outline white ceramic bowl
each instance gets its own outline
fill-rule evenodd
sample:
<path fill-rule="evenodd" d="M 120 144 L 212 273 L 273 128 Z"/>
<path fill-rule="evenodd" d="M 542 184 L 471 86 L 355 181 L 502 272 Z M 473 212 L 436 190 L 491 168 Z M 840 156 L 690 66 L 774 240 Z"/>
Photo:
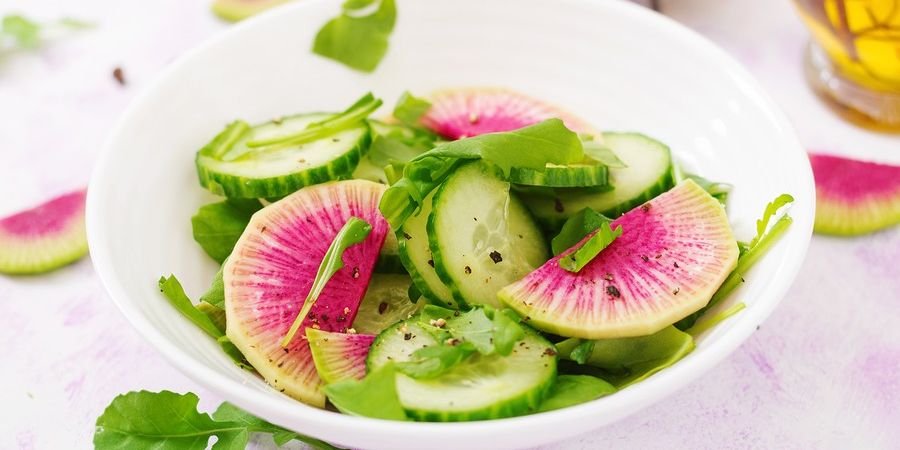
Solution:
<path fill-rule="evenodd" d="M 533 446 L 582 433 L 620 419 L 650 405 L 696 379 L 738 347 L 770 313 L 788 289 L 804 257 L 811 233 L 815 193 L 808 161 L 784 116 L 737 62 L 698 35 L 664 17 L 628 3 L 596 0 L 453 0 L 400 0 L 399 17 L 388 55 L 374 74 L 360 74 L 309 52 L 315 31 L 339 10 L 337 1 L 304 0 L 239 24 L 181 58 L 130 107 L 108 141 L 90 186 L 87 216 L 90 247 L 94 264 L 115 303 L 139 332 L 173 364 L 195 380 L 230 401 L 270 421 L 337 444 L 359 448 L 411 449 L 508 448 Z M 617 394 L 571 408 L 531 416 L 470 423 L 429 423 L 391 422 L 347 416 L 312 408 L 279 394 L 256 377 L 236 367 L 213 342 L 166 303 L 155 286 L 159 275 L 176 273 L 193 296 L 203 292 L 217 268 L 192 240 L 189 219 L 199 206 L 214 199 L 199 187 L 193 165 L 194 153 L 230 120 L 240 117 L 254 122 L 293 112 L 340 109 L 369 89 L 389 101 L 407 89 L 419 94 L 451 86 L 507 86 L 558 104 L 606 130 L 640 130 L 670 144 L 676 155 L 691 171 L 735 185 L 729 215 L 739 237 L 750 237 L 766 203 L 784 191 L 795 195 L 794 225 L 780 243 L 747 277 L 747 282 L 730 300 L 746 302 L 747 310 L 702 337 L 695 351 L 675 366 Z"/>

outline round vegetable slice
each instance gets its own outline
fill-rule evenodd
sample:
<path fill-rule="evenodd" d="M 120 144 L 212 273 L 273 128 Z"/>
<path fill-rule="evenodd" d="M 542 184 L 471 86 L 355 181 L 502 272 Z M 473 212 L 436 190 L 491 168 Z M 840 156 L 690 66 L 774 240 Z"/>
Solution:
<path fill-rule="evenodd" d="M 340 229 L 353 216 L 372 224 L 372 231 L 363 243 L 349 247 L 343 254 L 344 266 L 327 283 L 302 325 L 301 332 L 310 327 L 327 331 L 346 332 L 354 320 L 370 278 L 381 246 L 389 226 L 378 210 L 378 203 L 386 186 L 363 180 L 349 180 L 307 187 L 255 213 L 224 266 L 223 276 L 227 322 L 226 334 L 270 385 L 290 396 L 315 406 L 324 406 L 325 398 L 319 389 L 319 382 L 307 339 L 294 338 L 286 349 L 278 344 L 286 334 L 300 311 L 327 250 Z"/>
<path fill-rule="evenodd" d="M 615 220 L 610 227 L 622 226 L 623 233 L 577 273 L 563 270 L 558 261 L 573 251 L 577 246 L 562 253 L 522 279 L 501 290 L 498 295 L 503 302 L 528 319 L 528 323 L 536 328 L 564 336 L 594 339 L 639 336 L 652 334 L 703 307 L 734 268 L 738 257 L 738 248 L 723 208 L 720 203 L 691 180 L 686 180 L 674 188 Z"/>
<path fill-rule="evenodd" d="M 811 154 L 810 159 L 815 179 L 817 198 L 815 228 L 816 233 L 840 235 L 859 235 L 883 229 L 900 223 L 900 167 L 827 155 Z"/>
<path fill-rule="evenodd" d="M 427 222 L 432 209 L 432 203 L 436 190 L 425 197 L 418 214 L 410 216 L 399 229 L 396 236 L 399 243 L 399 255 L 415 286 L 422 295 L 435 303 L 453 308 L 457 308 L 457 303 L 450 288 L 442 281 L 435 270 L 435 261 L 429 245 L 429 236 L 427 230 Z"/>
<path fill-rule="evenodd" d="M 660 142 L 646 136 L 635 133 L 603 133 L 603 141 L 627 167 L 609 169 L 609 183 L 614 189 L 604 192 L 572 189 L 557 193 L 555 197 L 540 195 L 524 195 L 523 200 L 538 220 L 550 229 L 556 229 L 569 217 L 588 207 L 593 209 L 609 217 L 615 217 L 671 188 L 674 183 L 672 171 L 672 160 L 669 148 Z"/>
<path fill-rule="evenodd" d="M 327 137 L 303 144 L 272 148 L 248 148 L 246 142 L 285 135 L 301 131 L 311 124 L 329 118 L 330 114 L 304 114 L 266 122 L 251 128 L 240 122 L 232 123 L 196 154 L 196 163 L 200 184 L 215 194 L 230 197 L 253 198 L 277 198 L 291 193 L 302 187 L 334 180 L 349 178 L 369 144 L 369 129 L 365 122 Z"/>
<path fill-rule="evenodd" d="M 398 372 L 396 385 L 400 401 L 409 416 L 421 421 L 457 421 L 480 420 L 516 416 L 537 410 L 556 378 L 557 357 L 552 344 L 525 325 L 525 337 L 514 346 L 509 356 L 474 354 L 439 376 L 428 379 L 415 379 Z M 424 347 L 440 344 L 427 328 L 417 324 L 417 316 L 385 330 L 377 337 L 370 350 L 367 365 L 369 371 L 376 370 L 391 361 L 399 362 L 408 361 L 414 351 Z"/>
<path fill-rule="evenodd" d="M 410 276 L 397 274 L 381 274 L 377 273 L 373 275 L 368 289 L 353 323 L 353 328 L 359 333 L 377 334 L 394 324 L 415 314 L 425 305 L 425 301 L 412 302 L 409 298 L 408 292 L 411 282 Z"/>
<path fill-rule="evenodd" d="M 515 196 L 509 192 L 509 183 L 501 180 L 491 166 L 483 163 L 469 163 L 452 173 L 438 189 L 433 201 L 433 208 L 428 221 L 428 235 L 435 268 L 442 281 L 449 286 L 460 304 L 500 306 L 496 296 L 497 291 L 543 264 L 549 257 L 548 246 L 540 230 L 527 210 Z"/>
<path fill-rule="evenodd" d="M 81 190 L 57 197 L 33 208 L 12 215 L 0 220 L 0 273 L 15 274 L 34 274 L 46 272 L 71 263 L 83 257 L 88 251 L 84 217 L 86 191 Z"/>
<path fill-rule="evenodd" d="M 340 333 L 311 328 L 306 328 L 306 335 L 318 375 L 325 384 L 351 379 L 362 379 L 366 373 L 366 359 L 371 345 L 376 335 L 349 333 Z"/>
<path fill-rule="evenodd" d="M 530 186 L 541 186 L 555 188 L 582 187 L 600 187 L 608 185 L 608 167 L 598 163 L 591 163 L 587 162 L 567 165 L 548 164 L 543 172 L 528 168 L 513 167 L 510 171 L 509 181 L 513 183 Z"/>

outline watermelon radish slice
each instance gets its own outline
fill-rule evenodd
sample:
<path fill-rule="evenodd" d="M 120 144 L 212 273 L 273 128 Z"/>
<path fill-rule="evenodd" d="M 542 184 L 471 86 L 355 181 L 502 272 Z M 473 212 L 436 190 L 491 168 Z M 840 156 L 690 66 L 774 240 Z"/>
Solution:
<path fill-rule="evenodd" d="M 895 166 L 861 161 L 828 155 L 810 154 L 810 160 L 815 178 L 817 199 L 815 222 L 816 233 L 839 235 L 859 235 L 883 229 L 900 223 L 900 166 Z"/>
<path fill-rule="evenodd" d="M 31 209 L 19 212 L 0 220 L 0 273 L 15 274 L 34 274 L 46 272 L 76 261 L 86 254 L 88 250 L 84 216 L 86 190 L 79 190 L 52 199 Z"/>
<path fill-rule="evenodd" d="M 424 125 L 443 137 L 454 140 L 487 133 L 511 131 L 551 118 L 560 118 L 569 129 L 578 132 L 591 132 L 591 127 L 574 115 L 535 99 L 511 90 L 496 88 L 489 89 L 481 88 L 467 88 L 436 92 L 429 99 L 433 105 L 421 120 Z"/>
<path fill-rule="evenodd" d="M 344 267 L 331 278 L 298 331 L 303 332 L 307 327 L 326 331 L 346 332 L 352 323 L 364 295 L 389 226 L 378 210 L 378 203 L 386 186 L 365 180 L 348 180 L 306 187 L 255 213 L 223 268 L 227 322 L 226 334 L 268 383 L 290 396 L 312 405 L 323 407 L 326 399 L 319 389 L 320 382 L 307 339 L 293 339 L 286 349 L 278 344 L 288 331 L 298 314 L 328 248 L 338 232 L 351 217 L 358 217 L 372 225 L 372 231 L 364 241 L 347 249 L 343 254 Z"/>
<path fill-rule="evenodd" d="M 522 279 L 506 287 L 498 293 L 500 299 L 528 320 L 529 324 L 539 329 L 564 336 L 594 339 L 639 336 L 652 334 L 703 307 L 734 268 L 738 258 L 738 248 L 722 205 L 692 180 L 686 180 L 669 191 L 628 212 L 612 223 L 611 228 L 622 225 L 623 233 L 578 273 L 569 272 L 559 267 L 559 259 L 571 253 L 577 246 L 565 251 Z"/>
<path fill-rule="evenodd" d="M 366 374 L 366 360 L 372 343 L 376 335 L 349 333 L 340 333 L 325 331 L 320 329 L 306 328 L 306 335 L 318 375 L 325 384 L 351 379 L 361 380 Z"/>

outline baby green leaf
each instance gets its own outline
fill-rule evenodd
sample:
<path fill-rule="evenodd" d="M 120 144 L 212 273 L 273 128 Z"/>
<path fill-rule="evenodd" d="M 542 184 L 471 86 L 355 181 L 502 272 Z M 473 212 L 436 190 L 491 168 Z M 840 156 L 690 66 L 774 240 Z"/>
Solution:
<path fill-rule="evenodd" d="M 770 219 L 776 214 L 779 209 L 788 204 L 793 202 L 794 198 L 788 194 L 781 194 L 774 200 L 767 205 L 762 218 L 757 221 L 757 232 L 756 236 L 749 245 L 750 248 L 753 248 L 766 232 Z"/>
<path fill-rule="evenodd" d="M 595 345 L 593 340 L 583 340 L 572 350 L 570 356 L 572 360 L 580 364 L 585 364 L 592 353 Z"/>
<path fill-rule="evenodd" d="M 495 310 L 493 316 L 493 342 L 496 353 L 505 356 L 509 355 L 514 347 L 514 344 L 524 337 L 524 331 L 519 324 L 519 319 L 513 311 L 509 309 Z"/>
<path fill-rule="evenodd" d="M 174 307 L 193 323 L 213 338 L 219 338 L 223 334 L 208 316 L 197 309 L 185 293 L 181 284 L 174 275 L 170 275 L 169 278 L 161 277 L 158 283 L 160 290 Z"/>
<path fill-rule="evenodd" d="M 455 345 L 439 344 L 421 348 L 412 353 L 409 361 L 396 363 L 397 370 L 411 377 L 419 379 L 434 378 L 446 372 L 475 352 L 477 348 L 470 342 L 462 342 Z"/>
<path fill-rule="evenodd" d="M 623 233 L 621 225 L 617 226 L 615 230 L 611 229 L 608 222 L 602 224 L 600 228 L 577 249 L 563 256 L 559 260 L 559 266 L 565 270 L 571 272 L 578 272 L 591 261 L 604 249 Z"/>
<path fill-rule="evenodd" d="M 191 219 L 193 237 L 209 256 L 221 264 L 230 255 L 235 245 L 248 224 L 253 213 L 262 208 L 262 204 L 257 199 L 229 199 L 224 201 L 202 206 Z"/>
<path fill-rule="evenodd" d="M 728 196 L 733 187 L 732 185 L 726 183 L 714 182 L 700 176 L 691 174 L 685 174 L 684 177 L 692 180 L 705 190 L 712 196 L 718 200 L 724 206 L 726 205 Z"/>
<path fill-rule="evenodd" d="M 626 168 L 627 166 L 615 154 L 612 149 L 594 141 L 583 141 L 583 145 L 585 156 L 611 168 Z"/>
<path fill-rule="evenodd" d="M 369 373 L 361 380 L 346 380 L 326 385 L 322 389 L 333 405 L 345 414 L 390 420 L 406 420 L 407 418 L 398 396 L 396 388 L 396 368 L 393 363 L 389 363 Z"/>
<path fill-rule="evenodd" d="M 714 327 L 725 320 L 733 316 L 745 308 L 747 306 L 742 302 L 736 304 L 725 310 L 709 318 L 703 320 L 695 324 L 685 332 L 696 338 L 698 336 L 704 332 Z"/>
<path fill-rule="evenodd" d="M 347 0 L 343 5 L 341 15 L 329 21 L 320 29 L 315 38 L 312 51 L 317 54 L 339 62 L 353 69 L 368 72 L 373 72 L 387 52 L 388 40 L 396 21 L 396 8 L 394 0 Z M 373 9 L 370 14 L 364 14 Z"/>
<path fill-rule="evenodd" d="M 383 101 L 374 97 L 372 93 L 368 93 L 342 112 L 331 116 L 321 121 L 309 124 L 305 129 L 295 133 L 264 139 L 251 140 L 246 143 L 247 148 L 255 148 L 264 147 L 268 149 L 276 149 L 300 144 L 321 139 L 355 126 L 366 119 L 369 115 L 380 107 Z"/>
<path fill-rule="evenodd" d="M 544 171 L 548 163 L 565 164 L 580 161 L 584 155 L 581 142 L 576 134 L 570 130 L 558 119 L 549 119 L 539 123 L 508 132 L 491 133 L 444 143 L 416 157 L 403 167 L 403 177 L 394 183 L 383 195 L 380 205 L 380 210 L 395 230 L 402 225 L 408 217 L 417 211 L 422 200 L 463 162 L 478 159 L 482 159 L 495 165 L 507 175 L 512 166 Z M 529 151 L 521 151 L 525 147 Z"/>
<path fill-rule="evenodd" d="M 247 412 L 229 403 L 223 402 L 215 411 L 211 417 L 218 422 L 227 422 L 240 424 L 245 427 L 249 432 L 266 433 L 272 434 L 274 442 L 279 446 L 281 446 L 292 440 L 298 440 L 305 443 L 315 449 L 322 450 L 342 450 L 325 442 L 317 439 L 306 436 L 270 423 Z"/>
<path fill-rule="evenodd" d="M 590 208 L 585 208 L 566 220 L 558 235 L 552 239 L 551 244 L 552 250 L 554 255 L 558 255 L 571 248 L 581 241 L 588 235 L 599 228 L 604 224 L 612 223 L 612 220 Z"/>
<path fill-rule="evenodd" d="M 423 99 L 415 97 L 406 90 L 398 100 L 392 115 L 402 123 L 408 126 L 416 126 L 420 118 L 427 113 L 431 106 L 431 103 Z"/>
<path fill-rule="evenodd" d="M 588 375 L 560 375 L 547 397 L 541 405 L 538 411 L 543 412 L 562 408 L 586 402 L 614 393 L 617 389 L 611 384 L 599 378 Z"/>
<path fill-rule="evenodd" d="M 494 334 L 494 326 L 491 320 L 485 313 L 484 308 L 476 308 L 447 319 L 445 329 L 455 338 L 463 342 L 471 343 L 479 353 L 486 355 L 494 352 L 493 336 Z"/>
<path fill-rule="evenodd" d="M 216 274 L 209 290 L 199 298 L 201 302 L 205 302 L 221 309 L 224 309 L 224 285 L 223 274 L 224 264 L 222 265 Z"/>
<path fill-rule="evenodd" d="M 330 245 L 319 267 L 315 278 L 301 310 L 288 332 L 279 344 L 283 347 L 287 347 L 297 332 L 327 283 L 335 273 L 345 266 L 342 257 L 346 249 L 365 240 L 372 230 L 372 226 L 364 220 L 356 217 L 351 217 L 339 231 Z"/>

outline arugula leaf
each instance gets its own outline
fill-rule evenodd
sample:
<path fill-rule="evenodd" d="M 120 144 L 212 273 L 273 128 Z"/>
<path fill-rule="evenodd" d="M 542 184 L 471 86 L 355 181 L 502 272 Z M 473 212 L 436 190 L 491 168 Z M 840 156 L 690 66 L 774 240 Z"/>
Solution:
<path fill-rule="evenodd" d="M 471 344 L 480 354 L 487 355 L 495 353 L 505 356 L 511 352 L 513 345 L 524 337 L 524 331 L 519 324 L 519 318 L 513 311 L 508 309 L 498 310 L 488 307 L 480 307 L 464 312 L 449 309 L 434 305 L 426 305 L 419 315 L 419 322 L 424 326 L 432 328 L 434 332 L 440 332 L 453 337 L 462 343 Z M 433 321 L 442 320 L 444 324 L 439 327 L 434 326 Z"/>
<path fill-rule="evenodd" d="M 251 140 L 246 143 L 247 147 L 253 149 L 263 147 L 267 149 L 276 149 L 305 143 L 321 139 L 352 127 L 365 120 L 368 116 L 382 105 L 382 100 L 375 98 L 370 91 L 342 112 L 331 116 L 321 121 L 309 124 L 305 129 L 295 133 L 277 136 L 265 139 Z"/>
<path fill-rule="evenodd" d="M 224 263 L 217 272 L 211 285 L 208 291 L 200 297 L 200 302 L 205 302 L 221 309 L 224 309 L 224 281 L 223 277 Z"/>
<path fill-rule="evenodd" d="M 396 21 L 396 8 L 394 0 L 348 0 L 343 4 L 341 15 L 329 21 L 320 29 L 315 38 L 312 51 L 317 54 L 339 62 L 353 69 L 368 72 L 373 72 L 387 52 L 388 40 Z M 365 13 L 374 7 L 374 11 L 369 14 Z"/>
<path fill-rule="evenodd" d="M 392 115 L 402 123 L 408 126 L 416 126 L 420 118 L 427 113 L 431 107 L 431 103 L 426 100 L 413 96 L 410 92 L 405 91 L 398 100 Z"/>
<path fill-rule="evenodd" d="M 692 327 L 700 317 L 726 297 L 744 282 L 744 276 L 755 264 L 784 234 L 793 221 L 790 216 L 785 213 L 769 228 L 768 223 L 777 211 L 787 204 L 793 201 L 793 197 L 787 194 L 782 194 L 772 202 L 768 204 L 761 219 L 757 221 L 757 235 L 750 243 L 743 247 L 739 241 L 738 245 L 741 250 L 736 267 L 713 295 L 707 305 L 696 312 L 675 323 L 675 327 L 681 330 L 686 330 Z"/>
<path fill-rule="evenodd" d="M 453 337 L 461 341 L 472 344 L 477 351 L 484 355 L 494 353 L 495 348 L 493 343 L 494 329 L 494 325 L 490 318 L 486 315 L 484 308 L 476 308 L 469 311 L 461 313 L 457 316 L 452 317 L 447 320 L 445 328 Z"/>
<path fill-rule="evenodd" d="M 595 343 L 593 340 L 583 340 L 576 346 L 572 350 L 570 356 L 572 360 L 580 364 L 585 364 L 592 353 L 594 349 Z"/>
<path fill-rule="evenodd" d="M 543 171 L 548 163 L 566 164 L 582 160 L 584 155 L 580 139 L 558 119 L 549 119 L 539 123 L 508 132 L 483 134 L 442 144 L 416 157 L 403 167 L 403 177 L 397 181 L 384 193 L 380 205 L 380 210 L 395 230 L 402 225 L 408 217 L 418 210 L 423 198 L 436 187 L 454 170 L 462 163 L 468 160 L 482 159 L 497 166 L 507 175 L 513 166 Z M 521 151 L 525 147 L 529 151 Z"/>
<path fill-rule="evenodd" d="M 29 50 L 37 48 L 40 44 L 40 34 L 41 26 L 37 23 L 21 15 L 8 15 L 3 18 L 0 29 L 3 34 L 12 38 L 20 48 Z"/>
<path fill-rule="evenodd" d="M 345 414 L 390 420 L 408 420 L 399 399 L 396 388 L 396 368 L 394 363 L 389 363 L 369 373 L 361 380 L 346 380 L 326 385 L 322 389 L 331 402 L 339 410 Z"/>
<path fill-rule="evenodd" d="M 594 141 L 584 141 L 583 144 L 584 152 L 587 157 L 603 164 L 610 168 L 625 168 L 628 166 L 616 156 L 612 149 Z"/>
<path fill-rule="evenodd" d="M 373 227 L 364 220 L 356 217 L 351 217 L 338 232 L 325 254 L 302 308 L 289 330 L 279 344 L 283 347 L 287 347 L 297 332 L 316 301 L 321 292 L 334 274 L 344 267 L 342 257 L 345 250 L 351 246 L 364 241 L 371 231 Z"/>
<path fill-rule="evenodd" d="M 613 385 L 600 378 L 588 375 L 560 375 L 547 397 L 542 403 L 537 411 L 542 412 L 563 408 L 590 401 L 616 392 L 617 390 Z"/>
<path fill-rule="evenodd" d="M 202 301 L 196 305 L 196 309 L 208 317 L 210 320 L 223 335 L 226 330 L 226 314 L 224 309 L 206 302 Z"/>
<path fill-rule="evenodd" d="M 170 275 L 169 278 L 161 277 L 158 282 L 160 290 L 174 307 L 193 323 L 213 338 L 218 338 L 222 336 L 222 332 L 218 328 L 207 316 L 196 308 L 185 293 L 181 284 L 174 275 Z"/>
<path fill-rule="evenodd" d="M 591 261 L 604 249 L 622 234 L 622 225 L 617 226 L 615 230 L 611 229 L 609 222 L 601 224 L 598 230 L 577 249 L 560 258 L 558 262 L 560 267 L 569 272 L 578 272 Z"/>
<path fill-rule="evenodd" d="M 552 250 L 554 255 L 558 255 L 573 247 L 584 239 L 585 237 L 605 224 L 608 224 L 613 221 L 591 208 L 584 208 L 573 216 L 567 219 L 557 236 L 552 239 L 551 244 Z"/>
<path fill-rule="evenodd" d="M 743 302 L 736 304 L 729 308 L 711 317 L 693 325 L 694 326 L 684 331 L 687 333 L 696 338 L 697 336 L 714 327 L 723 321 L 733 316 L 747 307 Z"/>
<path fill-rule="evenodd" d="M 732 185 L 727 183 L 713 182 L 700 176 L 691 174 L 685 174 L 684 178 L 693 180 L 697 184 L 720 202 L 724 206 L 726 205 L 728 196 L 733 187 Z"/>
<path fill-rule="evenodd" d="M 411 377 L 419 379 L 435 378 L 448 371 L 456 365 L 477 351 L 475 346 L 470 342 L 463 342 L 455 345 L 438 344 L 421 348 L 413 352 L 409 361 L 395 363 L 397 370 Z"/>
<path fill-rule="evenodd" d="M 276 433 L 279 445 L 293 439 L 298 439 L 320 450 L 341 450 L 320 440 L 300 435 L 257 418 L 227 403 L 223 403 L 213 415 L 197 412 L 198 398 L 194 393 L 180 394 L 168 391 L 155 392 L 139 391 L 117 396 L 97 419 L 93 443 L 96 450 L 141 449 L 201 450 L 206 448 L 211 437 L 216 436 L 217 440 L 212 450 L 241 449 L 246 447 L 251 432 Z"/>
<path fill-rule="evenodd" d="M 408 145 L 400 140 L 394 138 L 383 136 L 376 136 L 372 142 L 367 156 L 372 163 L 379 167 L 383 167 L 393 163 L 405 163 L 413 159 L 422 153 L 424 149 Z"/>
<path fill-rule="evenodd" d="M 519 341 L 524 337 L 524 331 L 519 324 L 520 319 L 511 309 L 503 309 L 494 311 L 493 316 L 493 333 L 492 338 L 495 352 L 503 356 L 509 355 L 514 347 L 514 344 Z"/>
<path fill-rule="evenodd" d="M 694 342 L 692 336 L 679 330 L 673 326 L 669 326 L 652 335 L 626 338 L 593 340 L 593 349 L 584 361 L 586 365 L 602 369 L 604 378 L 619 389 L 645 379 L 651 375 L 675 363 L 694 349 Z M 582 344 L 580 339 L 570 338 L 556 344 L 560 357 L 566 359 L 573 359 L 573 351 Z"/>
<path fill-rule="evenodd" d="M 192 229 L 194 238 L 207 254 L 221 264 L 231 253 L 235 245 L 255 212 L 262 208 L 262 204 L 257 199 L 230 199 L 223 201 L 202 206 L 191 219 Z"/>

